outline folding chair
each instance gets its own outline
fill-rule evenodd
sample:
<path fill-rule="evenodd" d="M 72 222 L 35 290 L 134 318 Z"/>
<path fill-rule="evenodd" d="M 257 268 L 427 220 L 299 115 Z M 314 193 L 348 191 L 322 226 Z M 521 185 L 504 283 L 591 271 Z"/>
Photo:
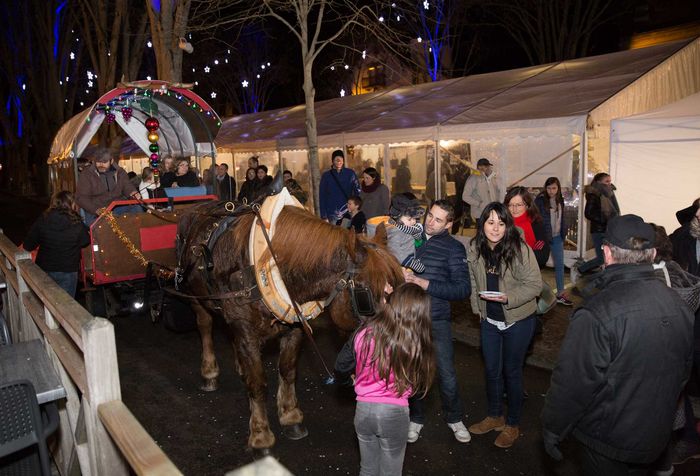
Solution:
<path fill-rule="evenodd" d="M 58 425 L 58 414 L 56 405 L 52 403 L 45 405 L 46 413 L 42 412 L 37 402 L 36 395 L 33 385 L 28 380 L 20 380 L 0 385 L 0 475 L 6 475 L 25 474 L 51 476 L 50 457 L 47 444 L 47 437 L 56 430 Z"/>

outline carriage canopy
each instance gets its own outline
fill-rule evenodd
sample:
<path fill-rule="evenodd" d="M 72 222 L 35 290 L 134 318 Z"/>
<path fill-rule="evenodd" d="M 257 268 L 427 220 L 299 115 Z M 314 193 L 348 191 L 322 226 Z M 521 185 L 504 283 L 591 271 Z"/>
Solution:
<path fill-rule="evenodd" d="M 122 84 L 100 97 L 93 105 L 72 118 L 62 126 L 53 141 L 48 163 L 53 164 L 82 156 L 103 121 L 114 122 L 122 128 L 135 144 L 146 156 L 150 155 L 148 136 L 145 122 L 150 116 L 159 120 L 158 141 L 160 153 L 181 157 L 215 155 L 214 140 L 221 126 L 221 120 L 214 110 L 199 96 L 192 91 L 190 85 L 173 84 L 162 81 L 138 81 Z"/>

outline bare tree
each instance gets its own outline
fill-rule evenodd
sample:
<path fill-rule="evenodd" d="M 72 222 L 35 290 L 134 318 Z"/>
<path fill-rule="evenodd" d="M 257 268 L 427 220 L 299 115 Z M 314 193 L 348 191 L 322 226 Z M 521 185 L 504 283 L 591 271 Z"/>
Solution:
<path fill-rule="evenodd" d="M 0 15 L 8 20 L 2 30 L 2 40 L 0 44 L 0 90 L 7 99 L 5 114 L 0 115 L 0 141 L 3 146 L 4 163 L 3 188 L 16 190 L 22 193 L 44 192 L 47 180 L 46 163 L 53 137 L 62 124 L 72 113 L 78 84 L 77 75 L 82 55 L 81 45 L 73 33 L 77 16 L 73 3 L 63 0 L 29 0 L 22 2 L 0 2 Z M 29 184 L 32 177 L 36 183 Z M 39 188 L 32 190 L 33 184 Z"/>
<path fill-rule="evenodd" d="M 502 0 L 496 1 L 488 0 L 483 5 L 486 11 L 490 12 L 494 22 L 503 27 L 524 50 L 532 64 L 541 64 L 584 56 L 590 52 L 591 40 L 596 30 L 603 24 L 622 12 L 610 8 L 616 0 Z"/>
<path fill-rule="evenodd" d="M 306 127 L 312 190 L 316 212 L 319 212 L 319 200 L 320 169 L 318 157 L 317 125 L 315 111 L 314 65 L 322 51 L 330 45 L 344 46 L 353 44 L 347 41 L 354 32 L 371 30 L 375 38 L 389 49 L 398 51 L 408 43 L 403 31 L 388 29 L 378 19 L 377 13 L 384 2 L 377 1 L 357 2 L 353 0 L 264 0 L 260 2 L 250 2 L 246 0 L 208 0 L 208 10 L 221 12 L 217 18 L 209 23 L 209 28 L 249 24 L 266 19 L 274 19 L 284 26 L 297 40 L 300 51 L 305 103 Z"/>
<path fill-rule="evenodd" d="M 97 88 L 99 96 L 116 86 L 117 76 L 118 50 L 123 33 L 123 27 L 127 14 L 127 0 L 79 0 L 82 22 L 82 33 L 90 59 L 97 76 Z"/>
<path fill-rule="evenodd" d="M 158 79 L 166 81 L 178 83 L 182 81 L 182 74 L 183 52 L 178 46 L 180 38 L 184 39 L 188 25 L 192 0 L 155 1 L 146 0 L 146 4 L 150 23 L 152 41 L 156 57 Z"/>

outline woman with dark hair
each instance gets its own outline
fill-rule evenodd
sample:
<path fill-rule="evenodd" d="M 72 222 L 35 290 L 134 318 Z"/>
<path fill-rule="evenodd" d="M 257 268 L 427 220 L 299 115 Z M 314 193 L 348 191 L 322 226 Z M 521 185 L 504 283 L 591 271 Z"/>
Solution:
<path fill-rule="evenodd" d="M 257 181 L 256 168 L 250 166 L 246 171 L 246 176 L 245 181 L 242 185 L 237 197 L 237 201 L 241 202 L 245 201 L 250 204 L 255 198 L 257 186 Z"/>
<path fill-rule="evenodd" d="M 544 191 L 539 194 L 534 201 L 543 220 L 545 239 L 550 247 L 555 270 L 555 275 L 557 290 L 556 298 L 558 303 L 569 306 L 574 304 L 565 296 L 564 277 L 564 244 L 567 231 L 567 225 L 564 219 L 564 202 L 562 194 L 560 180 L 556 177 L 549 177 L 545 182 Z"/>
<path fill-rule="evenodd" d="M 542 288 L 541 275 L 534 252 L 524 241 L 505 205 L 497 202 L 493 202 L 486 206 L 478 221 L 479 225 L 476 236 L 471 242 L 468 258 L 472 292 L 471 303 L 473 312 L 481 318 L 481 346 L 485 364 L 488 411 L 485 419 L 469 427 L 469 432 L 478 435 L 495 430 L 500 432 L 494 443 L 499 448 L 509 448 L 519 437 L 519 427 L 523 397 L 522 373 L 526 351 L 534 334 L 536 323 L 536 299 Z M 503 404 L 504 382 L 507 395 L 507 415 L 504 419 Z"/>
<path fill-rule="evenodd" d="M 36 263 L 43 270 L 62 288 L 73 298 L 75 295 L 80 265 L 81 249 L 90 244 L 89 230 L 83 222 L 72 193 L 68 191 L 60 191 L 53 196 L 49 207 L 32 226 L 23 244 L 24 249 L 32 251 L 39 247 Z"/>
<path fill-rule="evenodd" d="M 388 187 L 381 183 L 381 177 L 377 170 L 373 167 L 368 167 L 363 172 L 361 178 L 361 191 L 360 195 L 363 205 L 363 211 L 367 219 L 379 216 L 383 216 L 388 214 L 391 202 L 391 196 Z"/>
<path fill-rule="evenodd" d="M 543 219 L 539 212 L 529 191 L 525 187 L 517 186 L 510 189 L 505 196 L 504 203 L 513 218 L 514 225 L 522 230 L 524 240 L 534 251 L 540 268 L 545 266 L 549 255 L 550 249 L 546 237 Z"/>
<path fill-rule="evenodd" d="M 614 193 L 615 189 L 610 175 L 606 173 L 602 172 L 596 174 L 593 178 L 592 183 L 584 189 L 586 202 L 584 214 L 590 223 L 590 231 L 596 256 L 592 259 L 586 262 L 580 263 L 572 269 L 572 281 L 575 282 L 580 274 L 588 273 L 598 267 L 603 265 L 604 261 L 602 246 L 607 224 L 610 219 L 620 214 L 620 210 Z"/>

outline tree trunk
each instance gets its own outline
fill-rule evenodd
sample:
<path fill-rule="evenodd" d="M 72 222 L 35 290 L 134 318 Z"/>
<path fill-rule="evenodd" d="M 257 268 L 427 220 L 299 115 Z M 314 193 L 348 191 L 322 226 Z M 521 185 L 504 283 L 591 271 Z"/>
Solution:
<path fill-rule="evenodd" d="M 305 98 L 305 112 L 306 118 L 305 122 L 307 135 L 308 149 L 308 163 L 311 179 L 311 188 L 314 204 L 314 210 L 317 215 L 320 215 L 319 191 L 320 181 L 320 168 L 318 154 L 317 127 L 315 112 L 315 91 L 312 76 L 312 63 L 306 56 L 303 60 L 304 64 L 304 82 L 303 87 Z"/>
<path fill-rule="evenodd" d="M 151 29 L 152 41 L 156 59 L 158 79 L 170 82 L 182 82 L 182 51 L 178 47 L 178 41 L 180 37 L 184 37 L 188 23 L 191 0 L 177 0 L 173 3 L 169 2 L 160 2 L 161 12 L 156 12 L 150 0 L 146 0 Z"/>

